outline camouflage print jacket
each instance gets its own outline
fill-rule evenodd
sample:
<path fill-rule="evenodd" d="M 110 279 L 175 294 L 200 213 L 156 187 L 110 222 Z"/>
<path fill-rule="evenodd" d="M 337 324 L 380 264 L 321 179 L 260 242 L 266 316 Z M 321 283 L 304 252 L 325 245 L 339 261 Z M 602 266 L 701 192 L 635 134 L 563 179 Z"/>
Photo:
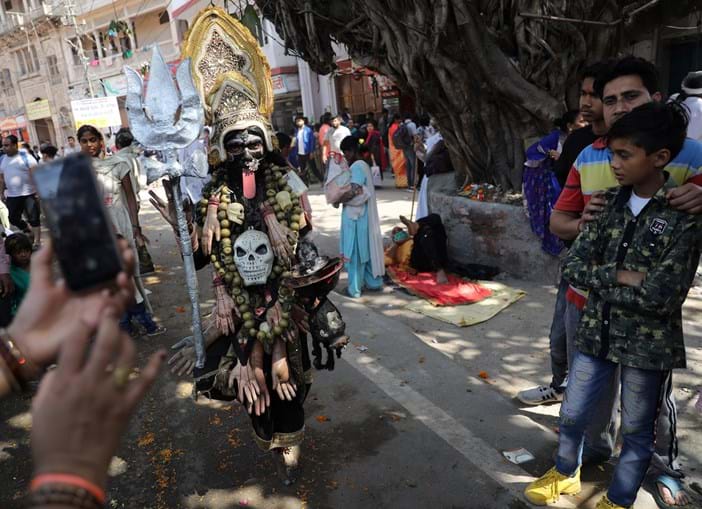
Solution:
<path fill-rule="evenodd" d="M 665 195 L 669 187 L 667 183 L 635 218 L 627 205 L 632 191 L 631 187 L 614 188 L 607 192 L 607 205 L 596 221 L 589 223 L 576 240 L 563 264 L 563 277 L 574 286 L 591 290 L 576 336 L 576 346 L 583 353 L 632 367 L 654 370 L 667 370 L 686 367 L 681 308 L 694 277 L 699 260 L 702 241 L 702 217 L 677 211 L 668 206 Z M 645 272 L 646 276 L 641 287 L 628 287 L 617 283 L 617 270 Z"/>

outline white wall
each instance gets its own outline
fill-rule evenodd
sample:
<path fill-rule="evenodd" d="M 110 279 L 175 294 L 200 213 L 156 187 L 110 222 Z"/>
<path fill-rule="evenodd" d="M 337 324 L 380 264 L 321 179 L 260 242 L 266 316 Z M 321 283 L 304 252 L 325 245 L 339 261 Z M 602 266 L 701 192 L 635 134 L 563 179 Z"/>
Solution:
<path fill-rule="evenodd" d="M 272 69 L 291 66 L 297 66 L 297 58 L 290 55 L 285 55 L 285 50 L 282 39 L 277 33 L 273 25 L 270 21 L 263 19 L 262 26 L 264 33 L 264 39 L 265 43 L 263 47 L 263 51 L 267 58 Z"/>

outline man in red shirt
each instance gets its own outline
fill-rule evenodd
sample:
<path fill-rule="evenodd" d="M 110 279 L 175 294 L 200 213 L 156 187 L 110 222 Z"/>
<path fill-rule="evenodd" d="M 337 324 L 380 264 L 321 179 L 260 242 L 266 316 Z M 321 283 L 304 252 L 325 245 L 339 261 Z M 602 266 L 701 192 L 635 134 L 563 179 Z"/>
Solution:
<path fill-rule="evenodd" d="M 562 187 L 565 182 L 567 175 L 575 160 L 581 151 L 607 132 L 603 115 L 601 98 L 594 93 L 595 78 L 606 69 L 606 62 L 600 62 L 587 67 L 581 72 L 581 87 L 579 105 L 580 112 L 589 125 L 572 132 L 565 140 L 561 154 L 555 165 L 554 170 Z M 538 405 L 558 402 L 562 400 L 567 380 L 569 362 L 572 352 L 568 351 L 565 325 L 566 293 L 569 285 L 563 279 L 559 284 L 553 318 L 549 335 L 549 343 L 552 377 L 550 385 L 540 385 L 520 391 L 517 395 L 517 399 L 526 405 Z"/>

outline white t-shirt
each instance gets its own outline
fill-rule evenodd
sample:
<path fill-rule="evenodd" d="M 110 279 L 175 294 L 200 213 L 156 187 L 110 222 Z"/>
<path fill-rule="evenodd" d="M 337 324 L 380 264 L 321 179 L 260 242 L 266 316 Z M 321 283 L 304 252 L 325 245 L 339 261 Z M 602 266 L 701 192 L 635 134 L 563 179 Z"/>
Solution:
<path fill-rule="evenodd" d="M 332 127 L 328 129 L 326 136 L 326 140 L 329 144 L 329 148 L 331 152 L 341 153 L 340 145 L 344 138 L 351 136 L 350 130 L 342 125 L 335 129 Z"/>
<path fill-rule="evenodd" d="M 652 198 L 642 198 L 638 196 L 632 191 L 630 198 L 628 202 L 628 206 L 634 216 L 637 217 L 643 209 L 649 202 Z"/>
<path fill-rule="evenodd" d="M 76 144 L 74 147 L 70 147 L 70 145 L 66 145 L 64 148 L 64 155 L 66 156 L 70 154 L 76 153 L 81 151 L 81 150 L 80 146 Z"/>
<path fill-rule="evenodd" d="M 7 197 L 29 196 L 35 194 L 35 189 L 31 181 L 30 172 L 30 168 L 37 166 L 36 160 L 29 154 L 23 151 L 19 151 L 16 155 L 11 157 L 5 154 L 0 163 L 0 173 L 3 176 L 6 189 L 5 193 Z"/>
<path fill-rule="evenodd" d="M 304 132 L 304 127 L 302 128 L 298 128 L 296 135 L 296 139 L 297 151 L 298 155 L 305 155 Z"/>

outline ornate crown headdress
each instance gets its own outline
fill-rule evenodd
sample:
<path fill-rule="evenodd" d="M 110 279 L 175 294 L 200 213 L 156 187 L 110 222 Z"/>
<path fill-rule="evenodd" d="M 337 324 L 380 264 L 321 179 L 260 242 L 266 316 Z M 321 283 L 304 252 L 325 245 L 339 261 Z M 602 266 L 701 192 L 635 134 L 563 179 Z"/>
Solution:
<path fill-rule="evenodd" d="M 200 12 L 188 33 L 183 46 L 182 59 L 191 58 L 193 78 L 206 110 L 206 121 L 215 128 L 211 138 L 211 153 L 217 151 L 216 157 L 222 160 L 226 157 L 223 144 L 225 135 L 231 131 L 257 127 L 263 131 L 265 143 L 270 151 L 273 147 L 272 132 L 270 119 L 273 109 L 274 100 L 269 63 L 249 29 L 219 7 L 209 7 Z"/>

